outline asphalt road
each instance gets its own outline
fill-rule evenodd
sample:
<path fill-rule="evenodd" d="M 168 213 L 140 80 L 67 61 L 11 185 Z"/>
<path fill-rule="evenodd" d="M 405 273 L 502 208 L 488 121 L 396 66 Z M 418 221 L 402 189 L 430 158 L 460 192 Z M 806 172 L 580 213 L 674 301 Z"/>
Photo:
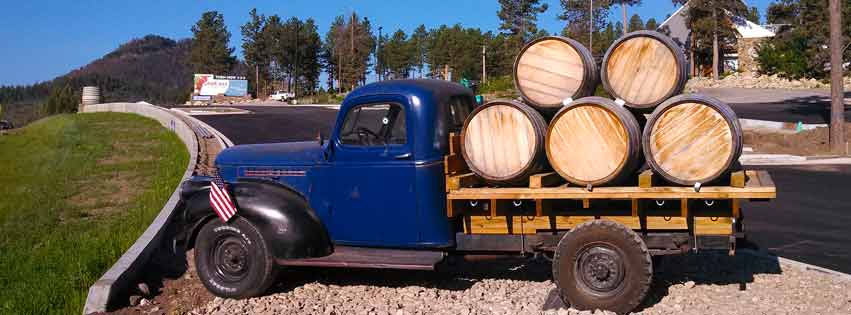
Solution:
<path fill-rule="evenodd" d="M 221 132 L 236 144 L 248 144 L 316 140 L 320 130 L 327 139 L 335 122 L 338 110 L 322 107 L 290 106 L 227 106 L 235 108 L 245 109 L 254 112 L 250 114 L 220 115 L 204 115 L 194 116 Z"/>
<path fill-rule="evenodd" d="M 770 202 L 750 202 L 743 206 L 745 218 L 745 226 L 748 239 L 761 248 L 784 257 L 851 274 L 851 194 L 851 165 L 815 165 L 813 166 L 774 166 L 761 168 L 768 170 L 777 188 L 777 199 Z"/>
<path fill-rule="evenodd" d="M 830 95 L 828 90 L 800 90 L 766 89 L 717 88 L 699 89 L 700 93 L 715 97 L 729 104 L 740 118 L 788 122 L 802 122 L 808 124 L 822 124 L 829 123 L 830 117 Z M 845 120 L 851 122 L 851 92 L 845 92 Z"/>
<path fill-rule="evenodd" d="M 745 204 L 746 227 L 749 240 L 757 246 L 781 256 L 851 274 L 851 173 L 851 165 L 834 166 L 767 167 L 778 188 L 778 199 L 768 202 Z M 236 106 L 254 112 L 254 114 L 195 116 L 223 133 L 237 144 L 315 140 L 320 129 L 327 138 L 335 121 L 337 110 L 319 107 L 253 106 Z M 764 111 L 760 113 L 790 117 L 790 112 L 782 108 L 775 113 Z M 800 114 L 815 120 L 818 114 Z M 744 117 L 749 118 L 746 111 Z"/>

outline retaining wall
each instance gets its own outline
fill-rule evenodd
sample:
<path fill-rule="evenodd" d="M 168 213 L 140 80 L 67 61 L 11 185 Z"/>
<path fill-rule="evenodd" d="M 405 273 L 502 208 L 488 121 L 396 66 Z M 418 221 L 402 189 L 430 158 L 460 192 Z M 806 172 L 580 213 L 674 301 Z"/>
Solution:
<path fill-rule="evenodd" d="M 166 228 L 179 201 L 179 185 L 152 223 L 137 240 L 101 278 L 90 287 L 85 305 L 82 314 L 88 314 L 107 311 L 108 306 L 114 304 L 114 299 L 120 296 L 120 292 L 128 289 L 136 282 L 143 267 L 149 260 L 152 254 L 161 245 Z M 183 181 L 193 175 L 198 156 L 198 141 L 194 130 L 171 111 L 143 102 L 137 103 L 115 103 L 88 105 L 83 108 L 83 113 L 100 112 L 114 112 L 133 113 L 156 120 L 165 127 L 175 132 L 185 145 L 190 155 L 189 162 L 183 176 Z"/>

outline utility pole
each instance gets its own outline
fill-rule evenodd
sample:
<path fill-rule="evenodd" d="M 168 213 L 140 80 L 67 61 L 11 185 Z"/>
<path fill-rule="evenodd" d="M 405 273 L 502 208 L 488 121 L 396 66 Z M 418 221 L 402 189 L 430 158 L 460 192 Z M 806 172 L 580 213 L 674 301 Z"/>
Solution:
<path fill-rule="evenodd" d="M 714 21 L 713 35 L 713 80 L 719 80 L 719 54 L 717 26 L 717 11 L 713 4 L 713 23 Z"/>
<path fill-rule="evenodd" d="M 351 90 L 354 90 L 357 79 L 355 79 L 355 71 L 354 57 L 355 59 L 354 52 L 354 42 L 355 20 L 355 14 L 353 10 L 351 17 L 351 38 L 350 36 L 351 44 L 350 59 L 350 63 L 352 66 L 352 75 L 353 75 L 351 84 Z"/>
<path fill-rule="evenodd" d="M 255 71 L 256 75 L 255 84 L 255 98 L 259 99 L 260 97 L 260 91 L 259 72 L 259 63 L 258 65 L 255 61 Z"/>
<path fill-rule="evenodd" d="M 524 45 L 525 45 L 525 37 L 526 33 L 525 28 L 525 21 L 523 9 L 524 1 L 522 0 L 520 2 L 520 6 L 517 13 L 518 13 L 521 24 L 520 35 L 520 41 L 519 45 L 518 50 Z"/>
<path fill-rule="evenodd" d="M 482 83 L 485 83 L 487 81 L 486 68 L 486 50 L 487 46 L 486 45 L 482 45 L 482 75 L 481 79 Z"/>
<path fill-rule="evenodd" d="M 829 0 L 830 49 L 831 79 L 831 118 L 829 131 L 831 151 L 835 154 L 848 154 L 848 150 L 846 140 L 844 136 L 844 108 L 843 77 L 842 54 L 842 42 L 841 0 Z"/>
<path fill-rule="evenodd" d="M 593 39 L 594 19 L 593 0 L 590 0 L 589 12 L 590 17 L 589 22 L 589 44 L 588 48 L 592 50 L 593 52 Z"/>
<path fill-rule="evenodd" d="M 628 30 L 627 23 L 627 15 L 626 0 L 621 0 L 622 13 L 623 25 L 623 34 L 627 34 Z"/>

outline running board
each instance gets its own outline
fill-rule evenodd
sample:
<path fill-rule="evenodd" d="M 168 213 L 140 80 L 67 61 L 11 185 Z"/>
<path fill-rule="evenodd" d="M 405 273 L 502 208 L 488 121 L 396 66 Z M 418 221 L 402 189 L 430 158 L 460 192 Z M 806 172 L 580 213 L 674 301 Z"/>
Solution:
<path fill-rule="evenodd" d="M 298 259 L 281 259 L 277 260 L 278 265 L 291 266 L 307 266 L 330 267 L 359 268 L 394 269 L 417 270 L 434 270 L 436 264 L 442 261 L 445 256 L 445 252 L 437 251 L 370 248 L 342 246 L 335 246 L 334 253 L 328 256 L 316 258 Z"/>

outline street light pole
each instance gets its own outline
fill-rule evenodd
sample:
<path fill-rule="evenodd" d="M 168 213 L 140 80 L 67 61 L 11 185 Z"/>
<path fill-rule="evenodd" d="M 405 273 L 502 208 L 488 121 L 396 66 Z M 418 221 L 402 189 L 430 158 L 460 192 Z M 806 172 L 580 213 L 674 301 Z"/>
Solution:
<path fill-rule="evenodd" d="M 481 78 L 482 83 L 485 83 L 487 81 L 486 68 L 486 51 L 487 45 L 482 45 L 482 80 Z"/>
<path fill-rule="evenodd" d="M 381 49 L 382 39 L 383 41 L 382 32 L 383 27 L 379 25 L 378 29 L 379 33 L 378 42 L 378 46 L 376 55 L 378 72 L 378 80 L 381 81 L 383 75 L 382 66 Z"/>
<path fill-rule="evenodd" d="M 841 0 L 829 0 L 829 11 L 830 39 L 829 44 L 830 48 L 831 80 L 831 118 L 829 131 L 831 151 L 835 154 L 848 154 L 846 140 L 844 136 L 844 105 L 842 51 L 842 31 Z"/>

